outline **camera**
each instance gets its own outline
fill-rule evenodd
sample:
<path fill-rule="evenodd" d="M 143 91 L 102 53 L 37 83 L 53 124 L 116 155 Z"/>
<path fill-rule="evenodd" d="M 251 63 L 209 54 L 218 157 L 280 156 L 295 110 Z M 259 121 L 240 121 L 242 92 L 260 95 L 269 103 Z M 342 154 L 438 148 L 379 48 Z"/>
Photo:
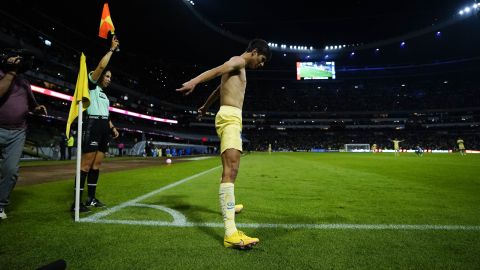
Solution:
<path fill-rule="evenodd" d="M 18 73 L 23 73 L 33 68 L 35 59 L 35 55 L 29 51 L 25 49 L 4 49 L 4 51 L 0 53 L 0 65 L 3 70 L 7 72 L 10 71 L 15 71 Z M 17 59 L 21 60 L 14 63 L 8 63 L 8 59 L 14 57 L 20 57 Z"/>

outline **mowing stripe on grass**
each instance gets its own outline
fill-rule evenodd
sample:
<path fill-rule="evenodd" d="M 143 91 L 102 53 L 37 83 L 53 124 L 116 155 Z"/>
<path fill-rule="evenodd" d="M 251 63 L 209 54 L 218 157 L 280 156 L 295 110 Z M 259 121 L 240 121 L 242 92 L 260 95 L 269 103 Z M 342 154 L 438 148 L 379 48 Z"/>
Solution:
<path fill-rule="evenodd" d="M 135 206 L 139 202 L 157 194 L 163 191 L 174 187 L 184 183 L 198 177 L 208 173 L 221 167 L 222 166 L 217 166 L 210 169 L 188 177 L 168 185 L 146 194 L 129 201 L 125 202 L 113 207 L 106 210 L 85 218 L 82 218 L 78 221 L 85 222 L 89 222 L 97 220 L 101 218 L 109 215 L 123 208 L 130 206 Z"/>

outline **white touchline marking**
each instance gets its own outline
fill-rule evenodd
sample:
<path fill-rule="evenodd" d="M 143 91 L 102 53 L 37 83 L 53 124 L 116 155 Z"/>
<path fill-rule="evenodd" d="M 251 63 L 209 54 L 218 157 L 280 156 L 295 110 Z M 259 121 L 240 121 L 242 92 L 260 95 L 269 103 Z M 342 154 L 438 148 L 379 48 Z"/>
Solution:
<path fill-rule="evenodd" d="M 411 230 L 422 231 L 429 230 L 452 231 L 480 231 L 480 226 L 456 225 L 434 225 L 422 224 L 418 225 L 402 224 L 279 224 L 257 223 L 252 223 L 248 224 L 242 223 L 237 223 L 236 226 L 240 228 L 271 228 L 294 229 L 306 229 L 329 230 Z M 198 223 L 192 222 L 178 223 L 162 221 L 128 220 L 103 220 L 80 220 L 83 222 L 110 224 L 139 225 L 149 226 L 170 227 L 200 227 L 223 228 L 225 224 L 221 223 Z"/>
<path fill-rule="evenodd" d="M 179 159 L 181 160 L 196 161 L 198 161 L 212 158 L 215 156 L 203 156 L 202 157 L 198 157 L 186 158 Z"/>
<path fill-rule="evenodd" d="M 106 210 L 85 218 L 80 218 L 80 222 L 112 224 L 139 225 L 150 226 L 173 227 L 201 227 L 224 228 L 224 223 L 209 223 L 187 222 L 185 216 L 176 210 L 167 207 L 155 205 L 137 203 L 165 190 L 169 189 L 203 175 L 221 167 L 221 165 L 183 179 L 141 196 L 129 201 L 125 202 Z M 242 228 L 273 228 L 296 229 L 309 229 L 332 230 L 431 230 L 454 231 L 480 231 L 480 226 L 472 225 L 440 225 L 420 224 L 416 225 L 410 224 L 280 224 L 258 223 L 237 223 L 236 226 Z M 145 207 L 157 209 L 169 213 L 173 218 L 173 222 L 167 221 L 130 220 L 114 220 L 100 219 L 126 207 Z"/>

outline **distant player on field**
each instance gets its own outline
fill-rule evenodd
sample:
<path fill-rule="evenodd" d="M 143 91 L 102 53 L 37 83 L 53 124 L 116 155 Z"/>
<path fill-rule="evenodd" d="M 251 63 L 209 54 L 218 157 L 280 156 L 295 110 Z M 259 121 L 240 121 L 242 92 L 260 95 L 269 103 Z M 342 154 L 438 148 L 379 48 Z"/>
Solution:
<path fill-rule="evenodd" d="M 371 147 L 371 151 L 374 153 L 377 152 L 377 144 L 373 144 Z"/>
<path fill-rule="evenodd" d="M 272 150 L 271 144 L 268 144 L 268 153 L 271 154 Z"/>
<path fill-rule="evenodd" d="M 419 157 L 423 156 L 423 150 L 418 144 L 415 149 L 415 154 L 416 152 L 417 156 L 421 156 Z"/>
<path fill-rule="evenodd" d="M 400 150 L 399 143 L 402 142 L 403 142 L 403 140 L 399 140 L 396 138 L 394 140 L 390 140 L 392 143 L 393 141 L 394 146 L 394 149 L 395 157 L 399 155 L 399 148 Z"/>
<path fill-rule="evenodd" d="M 458 137 L 457 142 L 459 151 L 462 156 L 465 155 L 466 155 L 466 153 L 463 139 L 459 138 Z"/>

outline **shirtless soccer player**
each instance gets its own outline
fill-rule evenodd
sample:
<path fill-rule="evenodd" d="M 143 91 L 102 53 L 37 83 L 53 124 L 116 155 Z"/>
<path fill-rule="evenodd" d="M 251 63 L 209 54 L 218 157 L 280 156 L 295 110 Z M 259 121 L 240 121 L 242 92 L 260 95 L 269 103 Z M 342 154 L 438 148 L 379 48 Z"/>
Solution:
<path fill-rule="evenodd" d="M 229 248 L 248 249 L 252 247 L 259 242 L 259 238 L 248 237 L 242 232 L 237 230 L 235 223 L 235 208 L 234 185 L 238 172 L 242 147 L 241 133 L 242 129 L 242 110 L 246 87 L 246 68 L 255 69 L 263 67 L 265 63 L 271 56 L 270 49 L 266 41 L 259 39 L 255 39 L 250 41 L 248 46 L 245 52 L 238 56 L 234 56 L 221 65 L 206 71 L 182 85 L 177 91 L 187 95 L 191 93 L 199 83 L 205 82 L 217 77 L 221 76 L 221 83 L 211 94 L 203 106 L 199 108 L 200 115 L 203 115 L 214 101 L 220 98 L 220 108 L 216 116 L 215 121 L 216 130 L 221 142 L 221 156 L 223 168 L 222 179 L 220 184 L 219 193 L 220 204 L 225 227 L 224 246 Z"/>

